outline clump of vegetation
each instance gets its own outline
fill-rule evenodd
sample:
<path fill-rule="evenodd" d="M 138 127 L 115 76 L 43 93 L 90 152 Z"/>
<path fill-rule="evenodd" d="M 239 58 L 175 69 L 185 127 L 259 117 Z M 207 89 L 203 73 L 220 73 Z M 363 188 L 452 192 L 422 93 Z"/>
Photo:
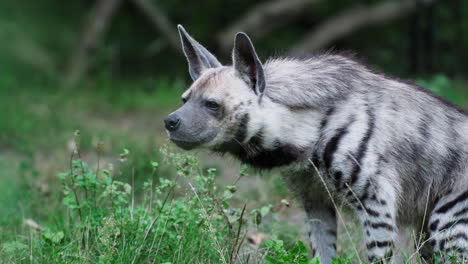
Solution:
<path fill-rule="evenodd" d="M 119 169 L 112 165 L 98 166 L 93 169 L 81 159 L 79 148 L 79 132 L 75 132 L 75 149 L 70 160 L 70 168 L 65 172 L 58 175 L 62 185 L 62 205 L 63 213 L 55 216 L 55 221 L 44 228 L 29 219 L 27 224 L 31 227 L 30 236 L 18 236 L 13 240 L 2 244 L 0 248 L 1 259 L 13 263 L 27 262 L 38 263 L 248 263 L 308 263 L 308 252 L 301 241 L 291 248 L 285 247 L 283 241 L 276 239 L 270 240 L 260 248 L 252 248 L 246 245 L 246 233 L 249 228 L 258 228 L 262 223 L 262 219 L 271 213 L 271 205 L 246 212 L 246 206 L 235 208 L 230 201 L 237 189 L 236 185 L 219 186 L 215 183 L 216 169 L 201 169 L 197 159 L 192 156 L 173 153 L 166 148 L 161 149 L 164 159 L 160 162 L 177 169 L 174 177 L 154 177 L 161 168 L 159 162 L 151 161 L 152 173 L 142 185 L 140 193 L 136 195 L 134 186 L 118 179 Z M 130 151 L 125 149 L 120 155 L 120 163 L 129 162 Z M 238 177 L 245 177 L 247 168 L 243 167 Z"/>

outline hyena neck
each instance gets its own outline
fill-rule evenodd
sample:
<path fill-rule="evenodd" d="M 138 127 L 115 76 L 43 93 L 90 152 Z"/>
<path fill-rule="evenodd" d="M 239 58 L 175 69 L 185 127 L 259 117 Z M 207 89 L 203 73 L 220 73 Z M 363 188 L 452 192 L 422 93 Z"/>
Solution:
<path fill-rule="evenodd" d="M 286 166 L 305 159 L 307 155 L 307 149 L 299 146 L 296 146 L 286 142 L 277 141 L 274 146 L 267 148 L 264 145 L 264 131 L 261 131 L 253 137 L 246 143 L 240 144 L 232 141 L 224 143 L 217 151 L 219 152 L 228 153 L 232 155 L 243 163 L 248 164 L 255 168 L 262 169 L 272 169 L 276 167 Z"/>
<path fill-rule="evenodd" d="M 270 169 L 290 165 L 296 162 L 301 162 L 310 158 L 313 147 L 318 138 L 321 114 L 311 110 L 301 110 L 291 111 L 286 107 L 277 104 L 265 98 L 260 108 L 249 114 L 248 123 L 243 126 L 245 130 L 246 138 L 242 141 L 234 139 L 221 145 L 217 150 L 218 152 L 229 153 L 244 163 L 246 163 L 256 168 L 265 169 Z"/>

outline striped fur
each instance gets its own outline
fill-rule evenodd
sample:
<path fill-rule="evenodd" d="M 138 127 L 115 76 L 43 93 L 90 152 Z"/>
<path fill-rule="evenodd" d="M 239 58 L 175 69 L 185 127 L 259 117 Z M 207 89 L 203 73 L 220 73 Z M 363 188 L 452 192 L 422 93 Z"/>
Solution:
<path fill-rule="evenodd" d="M 182 95 L 188 102 L 171 115 L 181 118 L 181 127 L 176 131 L 167 132 L 172 140 L 186 149 L 205 147 L 213 151 L 232 154 L 241 161 L 262 169 L 279 168 L 292 190 L 303 203 L 311 231 L 309 235 L 313 250 L 323 263 L 330 263 L 336 252 L 336 215 L 333 203 L 345 204 L 356 213 L 363 229 L 369 262 L 379 262 L 406 248 L 396 248 L 407 226 L 418 231 L 424 226 L 424 237 L 429 239 L 423 252 L 440 253 L 468 257 L 468 173 L 467 169 L 468 141 L 468 114 L 419 86 L 377 73 L 345 56 L 325 54 L 302 58 L 272 58 L 262 65 L 247 35 L 236 36 L 233 66 L 196 66 L 198 59 L 187 56 L 192 69 L 202 69 L 194 74 L 194 84 Z M 217 113 L 209 112 L 202 103 L 207 100 L 215 100 L 220 104 Z M 191 142 L 188 146 L 179 142 Z M 196 45 L 187 42 L 182 45 Z M 209 52 L 199 49 L 199 53 Z"/>

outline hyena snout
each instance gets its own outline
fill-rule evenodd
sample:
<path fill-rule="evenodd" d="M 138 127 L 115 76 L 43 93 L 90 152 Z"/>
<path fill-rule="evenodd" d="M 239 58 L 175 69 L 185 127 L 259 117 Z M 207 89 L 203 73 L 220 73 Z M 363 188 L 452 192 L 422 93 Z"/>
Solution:
<path fill-rule="evenodd" d="M 176 111 L 168 115 L 164 120 L 164 124 L 170 140 L 180 147 L 187 150 L 202 146 L 211 142 L 219 132 L 219 126 L 209 114 L 198 108 L 195 105 L 188 103 Z"/>
<path fill-rule="evenodd" d="M 168 131 L 176 131 L 180 125 L 180 117 L 176 114 L 171 114 L 164 119 L 165 127 Z"/>

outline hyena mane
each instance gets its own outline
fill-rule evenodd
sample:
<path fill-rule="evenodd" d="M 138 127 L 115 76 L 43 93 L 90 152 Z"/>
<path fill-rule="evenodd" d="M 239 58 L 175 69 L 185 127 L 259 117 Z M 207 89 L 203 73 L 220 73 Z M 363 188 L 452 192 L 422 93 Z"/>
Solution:
<path fill-rule="evenodd" d="M 241 161 L 261 169 L 279 168 L 287 182 L 304 206 L 310 229 L 309 237 L 314 254 L 324 263 L 330 263 L 336 255 L 337 222 L 336 205 L 342 204 L 354 211 L 364 231 L 364 240 L 369 262 L 383 261 L 394 253 L 393 259 L 398 259 L 410 251 L 405 231 L 410 228 L 417 231 L 424 246 L 416 248 L 426 254 L 441 253 L 468 257 L 468 114 L 424 88 L 377 72 L 347 56 L 328 53 L 303 58 L 289 57 L 273 58 L 261 63 L 249 38 L 243 32 L 236 35 L 233 53 L 233 66 L 221 66 L 216 58 L 185 32 L 183 28 L 179 28 L 193 83 L 183 97 L 188 103 L 165 120 L 171 139 L 183 147 L 196 139 L 215 152 L 230 153 Z M 208 95 L 216 96 L 222 103 L 206 103 Z M 215 114 L 215 107 L 223 111 L 224 115 Z M 200 101 L 211 110 L 203 110 Z M 193 135 L 206 134 L 203 138 Z"/>

